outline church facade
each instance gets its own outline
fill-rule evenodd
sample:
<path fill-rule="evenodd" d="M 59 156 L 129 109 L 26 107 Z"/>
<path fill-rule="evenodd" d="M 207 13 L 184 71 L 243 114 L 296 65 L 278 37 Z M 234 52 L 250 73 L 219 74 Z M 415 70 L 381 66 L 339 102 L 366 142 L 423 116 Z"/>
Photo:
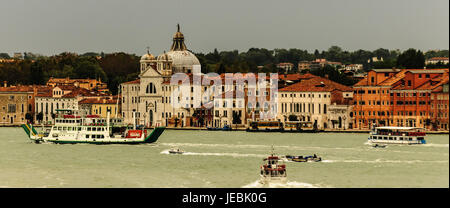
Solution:
<path fill-rule="evenodd" d="M 171 85 L 170 80 L 173 74 L 180 73 L 190 74 L 196 66 L 200 69 L 200 63 L 196 56 L 188 50 L 184 42 L 184 35 L 180 32 L 180 28 L 178 24 L 178 29 L 173 38 L 173 43 L 169 51 L 155 57 L 149 51 L 140 58 L 140 70 L 139 79 L 121 84 L 122 114 L 125 123 L 130 124 L 143 125 L 147 127 L 162 126 L 173 126 L 177 127 L 206 125 L 205 116 L 202 116 L 202 122 L 198 121 L 199 112 L 189 104 L 189 106 L 175 107 L 173 105 L 172 92 L 179 89 L 178 83 Z M 189 101 L 193 100 L 192 95 L 189 95 Z M 178 101 L 182 98 L 177 97 Z"/>

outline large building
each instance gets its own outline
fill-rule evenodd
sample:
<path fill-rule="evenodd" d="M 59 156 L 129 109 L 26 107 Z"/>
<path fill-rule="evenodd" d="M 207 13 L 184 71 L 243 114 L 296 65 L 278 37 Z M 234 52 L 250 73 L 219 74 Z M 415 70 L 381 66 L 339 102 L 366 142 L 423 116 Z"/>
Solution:
<path fill-rule="evenodd" d="M 326 129 L 330 128 L 341 129 L 346 129 L 351 128 L 351 102 L 353 98 L 353 89 L 322 77 L 310 75 L 296 83 L 279 90 L 278 95 L 278 119 L 283 122 L 288 121 L 293 116 L 297 118 L 294 120 L 312 122 L 314 126 L 320 129 Z"/>
<path fill-rule="evenodd" d="M 430 58 L 425 61 L 425 63 L 426 65 L 431 64 L 437 64 L 439 63 L 444 65 L 449 63 L 449 58 L 447 57 L 432 57 L 434 58 Z"/>
<path fill-rule="evenodd" d="M 35 119 L 35 97 L 40 94 L 49 91 L 50 87 L 45 86 L 33 85 L 28 85 L 8 86 L 5 80 L 3 87 L 0 87 L 0 125 L 17 125 L 29 122 L 33 122 Z"/>
<path fill-rule="evenodd" d="M 185 106 L 178 108 L 174 108 L 172 104 L 171 95 L 174 90 L 178 90 L 178 85 L 171 85 L 170 80 L 171 76 L 176 73 L 192 73 L 196 66 L 200 67 L 200 63 L 196 56 L 188 50 L 184 42 L 184 35 L 182 34 L 179 25 L 177 31 L 173 37 L 173 42 L 169 52 L 165 52 L 157 57 L 153 56 L 149 51 L 141 57 L 140 64 L 140 70 L 139 79 L 121 84 L 122 115 L 126 123 L 134 123 L 147 126 L 170 126 L 171 122 L 175 126 L 184 126 L 189 125 L 194 122 L 192 117 L 194 113 L 192 109 Z"/>
<path fill-rule="evenodd" d="M 73 110 L 77 111 L 82 109 L 79 108 L 79 102 L 84 99 L 89 98 L 101 98 L 107 95 L 97 91 L 91 91 L 86 89 L 68 85 L 62 85 L 60 86 L 53 87 L 49 90 L 41 93 L 38 93 L 35 97 L 35 117 L 37 122 L 47 124 L 53 124 L 57 111 L 61 109 L 68 110 Z"/>
<path fill-rule="evenodd" d="M 437 130 L 441 129 L 445 130 L 448 129 L 448 121 L 445 122 L 443 118 L 448 120 L 448 106 L 443 103 L 448 102 L 448 94 L 446 97 L 444 92 L 448 83 L 448 69 L 433 70 L 415 69 L 374 69 L 369 71 L 366 77 L 353 86 L 355 94 L 354 105 L 354 120 L 355 128 L 362 129 L 367 129 L 374 125 L 422 127 L 429 129 Z M 438 122 L 438 117 L 443 119 Z"/>

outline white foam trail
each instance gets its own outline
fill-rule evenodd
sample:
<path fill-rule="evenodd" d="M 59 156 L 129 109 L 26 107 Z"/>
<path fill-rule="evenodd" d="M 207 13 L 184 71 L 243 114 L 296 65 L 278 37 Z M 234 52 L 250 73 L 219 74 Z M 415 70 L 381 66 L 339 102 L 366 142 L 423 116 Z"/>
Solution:
<path fill-rule="evenodd" d="M 410 163 L 408 164 L 417 163 L 447 163 L 450 161 L 431 161 L 413 160 L 408 161 L 402 160 L 387 160 L 377 159 L 372 161 L 354 160 L 324 160 L 321 162 L 328 163 Z"/>
<path fill-rule="evenodd" d="M 191 155 L 208 156 L 223 156 L 240 157 L 252 157 L 263 158 L 267 156 L 268 155 L 256 154 L 249 154 L 231 153 L 207 153 L 189 152 L 185 152 L 181 155 Z M 165 150 L 160 153 L 162 154 L 170 154 L 169 151 L 170 150 Z"/>
<path fill-rule="evenodd" d="M 427 147 L 444 147 L 449 148 L 449 144 L 436 144 L 431 143 L 427 144 L 420 145 L 422 146 Z"/>
<path fill-rule="evenodd" d="M 243 145 L 237 144 L 212 144 L 192 143 L 161 143 L 161 145 L 172 146 L 172 147 L 177 146 L 181 146 L 202 147 L 215 147 L 236 148 L 257 148 L 262 149 L 260 148 L 266 149 L 270 149 L 273 145 L 251 145 L 241 144 Z M 296 149 L 300 150 L 311 149 L 325 149 L 344 150 L 363 150 L 360 148 L 356 148 L 336 147 L 324 147 L 304 146 L 273 146 L 276 149 Z"/>
<path fill-rule="evenodd" d="M 261 184 L 258 179 L 257 181 L 251 183 L 246 185 L 242 186 L 242 188 L 320 188 L 319 186 L 307 183 L 293 181 L 289 181 L 285 183 L 277 183 Z"/>

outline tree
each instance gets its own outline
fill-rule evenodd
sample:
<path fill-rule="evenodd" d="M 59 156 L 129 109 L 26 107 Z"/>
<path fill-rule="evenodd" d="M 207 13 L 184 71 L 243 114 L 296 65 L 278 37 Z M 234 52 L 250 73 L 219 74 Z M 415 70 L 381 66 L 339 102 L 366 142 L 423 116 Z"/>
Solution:
<path fill-rule="evenodd" d="M 10 59 L 10 57 L 8 53 L 0 53 L 0 58 L 6 59 Z"/>
<path fill-rule="evenodd" d="M 94 63 L 88 60 L 84 60 L 77 64 L 78 65 L 74 68 L 75 78 L 87 78 L 96 79 L 100 78 L 103 81 L 107 81 L 107 77 L 106 74 L 100 66 L 96 63 Z"/>
<path fill-rule="evenodd" d="M 420 50 L 416 51 L 416 50 L 411 48 L 399 55 L 397 59 L 396 65 L 398 68 L 415 69 L 419 69 L 424 68 L 425 63 L 425 59 L 424 55 Z"/>

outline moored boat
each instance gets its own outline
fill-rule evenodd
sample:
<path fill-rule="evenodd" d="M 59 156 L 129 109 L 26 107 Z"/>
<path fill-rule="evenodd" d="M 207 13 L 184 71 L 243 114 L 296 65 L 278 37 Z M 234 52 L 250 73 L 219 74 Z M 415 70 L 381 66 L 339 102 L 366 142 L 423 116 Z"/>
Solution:
<path fill-rule="evenodd" d="M 283 130 L 283 126 L 281 122 L 277 121 L 252 121 L 249 126 L 246 130 L 248 132 L 282 132 Z"/>
<path fill-rule="evenodd" d="M 228 125 L 224 125 L 224 126 L 225 127 L 221 128 L 207 127 L 207 130 L 214 131 L 229 131 L 233 129 Z"/>
<path fill-rule="evenodd" d="M 288 121 L 284 123 L 284 125 L 283 130 L 280 132 L 291 133 L 315 133 L 320 131 L 316 128 L 315 127 L 312 122 L 302 121 Z"/>

